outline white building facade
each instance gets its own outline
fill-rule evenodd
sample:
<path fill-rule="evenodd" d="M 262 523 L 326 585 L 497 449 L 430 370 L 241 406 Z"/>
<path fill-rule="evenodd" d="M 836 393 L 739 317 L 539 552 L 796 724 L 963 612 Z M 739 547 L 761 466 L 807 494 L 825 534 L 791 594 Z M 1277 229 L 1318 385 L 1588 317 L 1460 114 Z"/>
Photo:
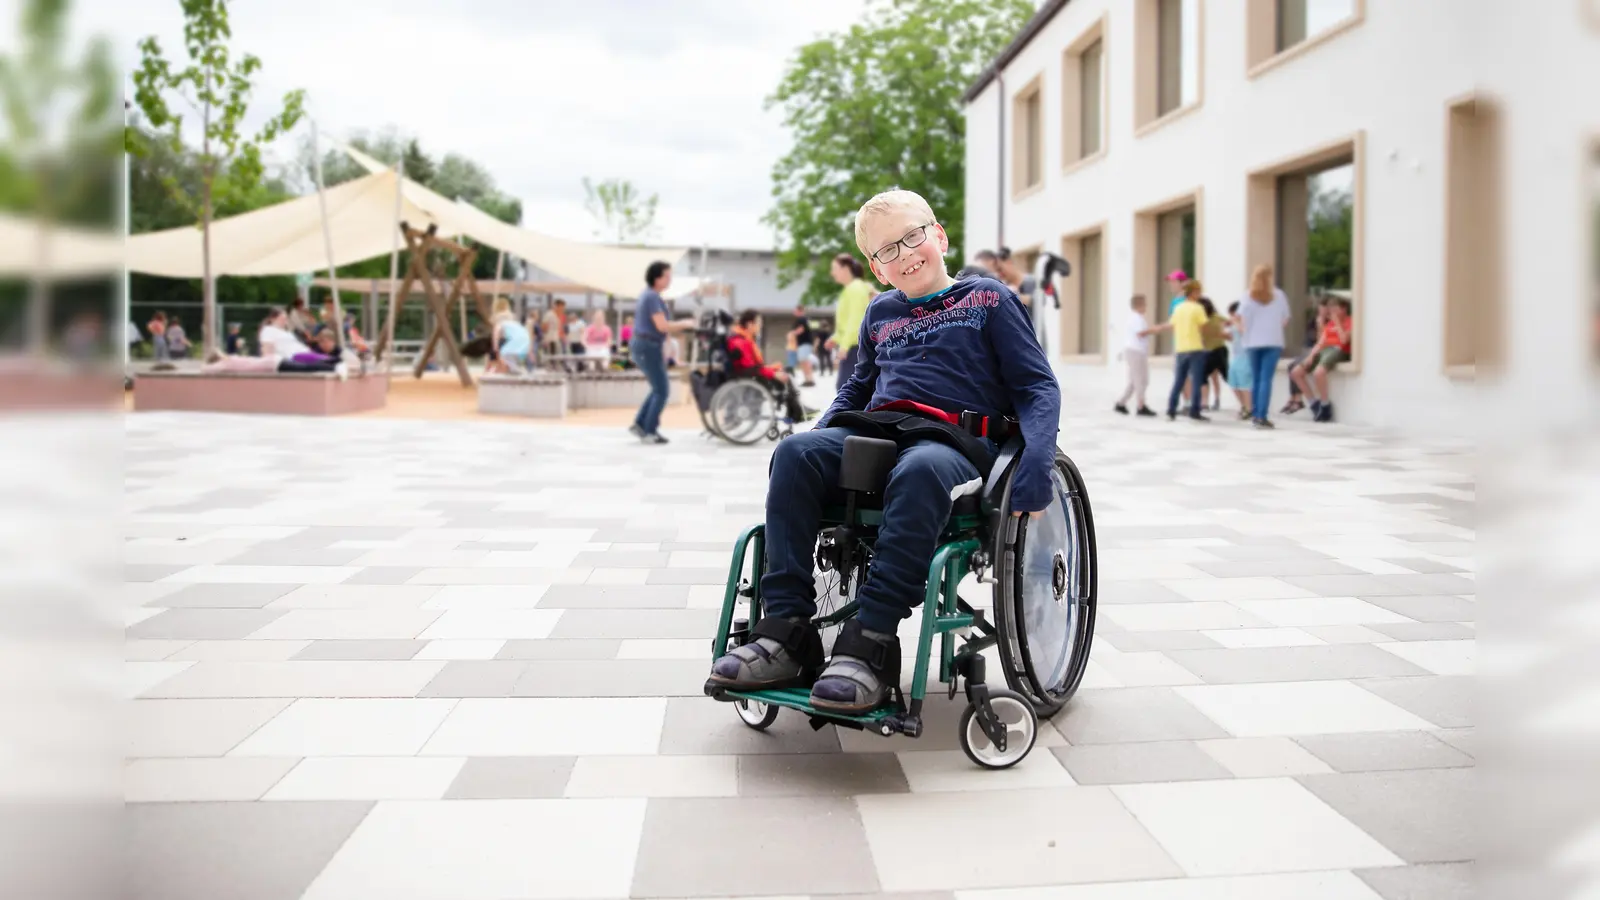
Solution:
<path fill-rule="evenodd" d="M 1332 387 L 1340 421 L 1413 432 L 1470 433 L 1485 386 L 1494 386 L 1509 410 L 1551 388 L 1591 390 L 1594 271 L 1587 248 L 1600 120 L 1595 105 L 1551 90 L 1600 84 L 1600 25 L 1581 3 L 1517 4 L 1439 0 L 1045 0 L 1037 16 L 966 94 L 966 257 L 982 247 L 1008 246 L 1025 259 L 1044 251 L 1073 262 L 1050 346 L 1063 363 L 1116 367 L 1130 296 L 1144 294 L 1153 319 L 1164 321 L 1171 292 L 1162 275 L 1184 267 L 1223 310 L 1245 292 L 1254 265 L 1272 264 L 1295 309 L 1286 356 L 1304 344 L 1306 311 L 1330 276 L 1308 263 L 1308 210 L 1343 193 L 1350 209 L 1347 284 L 1336 286 L 1354 304 L 1354 358 L 1335 376 Z M 1152 406 L 1165 401 L 1171 344 L 1161 343 L 1151 388 Z M 1274 412 L 1287 398 L 1281 376 L 1274 393 Z M 1517 314 L 1532 303 L 1547 304 L 1536 317 Z"/>

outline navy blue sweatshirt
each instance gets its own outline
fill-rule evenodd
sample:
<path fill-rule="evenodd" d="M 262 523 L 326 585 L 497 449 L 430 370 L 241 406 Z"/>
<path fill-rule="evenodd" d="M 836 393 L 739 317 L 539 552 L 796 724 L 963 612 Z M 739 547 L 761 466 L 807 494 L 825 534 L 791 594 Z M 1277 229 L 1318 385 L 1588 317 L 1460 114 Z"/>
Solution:
<path fill-rule="evenodd" d="M 862 323 L 856 370 L 815 427 L 822 428 L 839 411 L 871 409 L 898 400 L 913 401 L 956 414 L 969 409 L 991 416 L 1012 415 L 1019 419 L 1026 447 L 1012 483 L 1012 509 L 1029 513 L 1047 508 L 1053 496 L 1049 474 L 1056 451 L 1060 414 L 1060 391 L 1057 379 L 1015 294 L 1001 282 L 984 275 L 961 279 L 942 292 L 912 302 L 899 290 L 886 291 L 871 302 Z"/>

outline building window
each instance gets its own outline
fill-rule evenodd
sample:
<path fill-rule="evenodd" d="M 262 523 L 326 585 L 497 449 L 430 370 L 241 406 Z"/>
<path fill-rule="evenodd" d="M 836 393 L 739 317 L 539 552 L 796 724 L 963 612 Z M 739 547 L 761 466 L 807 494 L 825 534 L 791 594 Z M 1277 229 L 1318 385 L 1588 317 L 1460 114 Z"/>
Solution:
<path fill-rule="evenodd" d="M 1202 0 L 1138 0 L 1135 19 L 1137 53 L 1136 80 L 1136 127 L 1141 128 L 1200 103 L 1202 91 Z"/>
<path fill-rule="evenodd" d="M 1294 56 L 1364 21 L 1366 0 L 1246 0 L 1248 67 L 1252 76 Z"/>
<path fill-rule="evenodd" d="M 1589 157 L 1590 237 L 1591 258 L 1590 269 L 1590 307 L 1592 317 L 1589 327 L 1592 355 L 1596 363 L 1600 363 L 1600 141 L 1593 146 Z M 1600 7 L 1600 0 L 1595 1 Z"/>
<path fill-rule="evenodd" d="M 1063 257 L 1072 267 L 1072 274 L 1061 281 L 1061 356 L 1103 356 L 1105 345 L 1105 278 L 1103 229 L 1063 239 Z"/>
<path fill-rule="evenodd" d="M 1317 339 L 1315 324 L 1317 305 L 1331 297 L 1348 303 L 1354 317 L 1352 344 L 1352 368 L 1359 363 L 1361 350 L 1359 339 L 1363 323 L 1361 288 L 1362 237 L 1361 232 L 1361 139 L 1342 141 L 1252 173 L 1248 181 L 1247 205 L 1246 274 L 1262 263 L 1273 265 L 1275 284 L 1284 291 L 1290 301 L 1291 319 L 1286 334 L 1286 354 L 1292 356 Z"/>
<path fill-rule="evenodd" d="M 1496 364 L 1501 359 L 1502 305 L 1499 174 L 1498 155 L 1499 122 L 1494 106 L 1475 96 L 1449 106 L 1448 113 L 1446 176 L 1444 303 L 1444 365 L 1448 373 L 1465 374 Z"/>
<path fill-rule="evenodd" d="M 1018 194 L 1042 186 L 1044 178 L 1044 158 L 1042 108 L 1042 76 L 1037 76 L 1017 94 L 1013 101 L 1013 145 L 1014 149 L 1013 170 L 1013 194 Z"/>
<path fill-rule="evenodd" d="M 1084 31 L 1064 52 L 1062 70 L 1062 164 L 1068 167 L 1096 156 L 1104 150 L 1105 70 L 1105 21 L 1103 17 Z"/>
<path fill-rule="evenodd" d="M 1135 214 L 1134 292 L 1149 297 L 1149 314 L 1153 323 L 1160 324 L 1169 320 L 1176 292 L 1167 277 L 1176 270 L 1181 270 L 1191 278 L 1198 278 L 1201 258 L 1201 203 L 1196 193 Z M 1158 336 L 1153 348 L 1154 354 L 1161 355 L 1173 352 L 1170 333 Z"/>

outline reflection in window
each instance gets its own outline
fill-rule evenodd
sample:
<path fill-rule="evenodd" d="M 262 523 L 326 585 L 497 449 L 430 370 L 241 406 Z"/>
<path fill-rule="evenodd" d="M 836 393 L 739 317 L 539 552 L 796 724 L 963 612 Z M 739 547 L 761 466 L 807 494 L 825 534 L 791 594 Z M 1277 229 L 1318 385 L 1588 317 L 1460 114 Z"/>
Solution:
<path fill-rule="evenodd" d="M 1192 103 L 1198 98 L 1198 0 L 1157 0 L 1157 117 Z"/>
<path fill-rule="evenodd" d="M 1084 50 L 1079 58 L 1080 74 L 1080 84 L 1081 146 L 1080 158 L 1092 155 L 1101 149 L 1102 120 L 1101 115 L 1103 41 L 1097 40 Z"/>
<path fill-rule="evenodd" d="M 1590 306 L 1593 315 L 1591 326 L 1592 346 L 1595 360 L 1600 363 L 1600 143 L 1592 149 L 1590 160 L 1590 246 L 1591 250 Z"/>
<path fill-rule="evenodd" d="M 1277 36 L 1276 47 L 1278 51 L 1286 50 L 1341 23 L 1355 14 L 1357 0 L 1277 0 Z"/>
<path fill-rule="evenodd" d="M 1353 163 L 1347 160 L 1310 170 L 1278 177 L 1278 242 L 1277 279 L 1290 300 L 1292 318 L 1288 336 L 1292 346 L 1303 338 L 1309 344 L 1315 342 L 1315 309 L 1327 296 L 1339 297 L 1353 304 L 1352 287 L 1353 263 Z"/>
<path fill-rule="evenodd" d="M 1079 325 L 1080 345 L 1077 352 L 1084 354 L 1098 354 L 1102 352 L 1104 327 L 1103 266 L 1103 243 L 1101 234 L 1096 233 L 1082 238 L 1080 246 L 1080 261 L 1081 297 L 1079 311 Z"/>
<path fill-rule="evenodd" d="M 1191 205 L 1159 215 L 1156 219 L 1156 256 L 1157 270 L 1156 281 L 1162 293 L 1159 300 L 1152 303 L 1152 320 L 1159 323 L 1169 320 L 1174 295 L 1165 294 L 1171 286 L 1167 280 L 1167 274 L 1180 269 L 1194 278 L 1196 271 L 1195 247 L 1196 208 Z M 1171 334 L 1166 332 L 1158 338 L 1156 353 L 1168 353 L 1172 350 Z"/>

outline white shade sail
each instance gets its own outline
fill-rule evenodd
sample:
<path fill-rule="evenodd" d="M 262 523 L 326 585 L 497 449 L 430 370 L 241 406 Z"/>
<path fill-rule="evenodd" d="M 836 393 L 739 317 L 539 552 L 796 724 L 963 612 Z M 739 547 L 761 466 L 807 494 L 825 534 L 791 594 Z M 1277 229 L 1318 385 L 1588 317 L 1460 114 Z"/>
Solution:
<path fill-rule="evenodd" d="M 211 266 L 213 275 L 248 276 L 285 275 L 326 270 L 329 260 L 323 237 L 321 211 L 316 193 L 213 222 L 211 230 Z M 396 240 L 395 215 L 396 173 L 384 171 L 338 185 L 327 191 L 328 217 L 336 263 L 343 266 L 390 253 Z M 127 243 L 127 264 L 131 271 L 174 278 L 202 278 L 202 232 L 197 226 L 184 227 L 130 236 Z M 400 218 L 421 229 L 437 221 L 423 209 L 402 202 Z"/>
<path fill-rule="evenodd" d="M 120 235 L 110 232 L 95 232 L 71 226 L 56 225 L 46 228 L 36 221 L 0 213 L 0 276 L 11 278 L 30 278 L 37 275 L 52 278 L 68 278 L 110 275 L 121 271 L 123 264 L 123 242 Z"/>

